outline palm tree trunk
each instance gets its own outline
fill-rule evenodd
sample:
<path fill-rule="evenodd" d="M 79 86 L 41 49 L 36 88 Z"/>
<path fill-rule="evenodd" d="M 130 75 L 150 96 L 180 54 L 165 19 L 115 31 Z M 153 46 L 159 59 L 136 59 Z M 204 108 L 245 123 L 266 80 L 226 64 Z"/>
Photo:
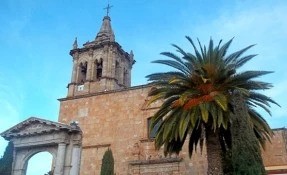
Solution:
<path fill-rule="evenodd" d="M 207 154 L 208 168 L 207 175 L 223 175 L 222 163 L 221 152 L 221 147 L 218 134 L 218 131 L 215 131 L 214 133 L 213 129 L 209 128 L 211 129 L 206 129 L 206 144 Z"/>

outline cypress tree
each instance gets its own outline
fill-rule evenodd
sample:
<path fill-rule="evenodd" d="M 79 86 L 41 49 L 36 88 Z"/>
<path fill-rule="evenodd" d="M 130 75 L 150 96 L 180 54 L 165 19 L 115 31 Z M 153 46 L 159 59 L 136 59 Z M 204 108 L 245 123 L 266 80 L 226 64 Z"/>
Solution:
<path fill-rule="evenodd" d="M 104 154 L 102 161 L 101 171 L 100 175 L 114 175 L 114 160 L 112 152 L 109 148 Z"/>
<path fill-rule="evenodd" d="M 10 141 L 7 146 L 4 153 L 3 157 L 0 160 L 0 174 L 3 175 L 11 175 L 12 171 L 13 155 L 13 151 L 14 147 L 12 142 Z"/>
<path fill-rule="evenodd" d="M 234 92 L 233 99 L 233 108 L 234 106 L 233 114 L 231 114 L 231 118 L 232 122 L 231 125 L 232 145 L 231 149 L 232 155 L 231 162 L 232 160 L 233 175 L 265 175 L 266 173 L 261 155 L 260 145 L 257 139 L 253 130 L 252 124 L 248 116 L 247 107 L 242 95 L 238 92 Z"/>

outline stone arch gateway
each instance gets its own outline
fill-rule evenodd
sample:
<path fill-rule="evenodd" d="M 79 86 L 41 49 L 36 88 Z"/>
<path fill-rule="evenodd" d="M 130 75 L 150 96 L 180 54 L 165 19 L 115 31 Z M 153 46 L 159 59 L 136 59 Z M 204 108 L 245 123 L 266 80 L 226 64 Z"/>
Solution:
<path fill-rule="evenodd" d="M 2 133 L 0 135 L 9 141 L 12 141 L 14 145 L 13 161 L 12 170 L 12 175 L 26 175 L 28 160 L 34 155 L 40 152 L 46 151 L 50 153 L 53 157 L 52 170 L 54 175 L 78 175 L 79 173 L 81 156 L 82 142 L 82 132 L 75 122 L 69 125 L 38 118 L 32 117 L 16 125 Z"/>

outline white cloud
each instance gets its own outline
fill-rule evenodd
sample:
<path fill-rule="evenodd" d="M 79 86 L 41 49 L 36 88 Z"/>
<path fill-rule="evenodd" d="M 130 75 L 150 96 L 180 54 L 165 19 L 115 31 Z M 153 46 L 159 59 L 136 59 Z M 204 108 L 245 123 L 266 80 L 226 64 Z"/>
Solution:
<path fill-rule="evenodd" d="M 207 39 L 211 36 L 227 39 L 234 37 L 241 42 L 237 42 L 244 46 L 247 44 L 253 44 L 254 42 L 260 44 L 264 41 L 264 42 L 275 41 L 278 39 L 282 41 L 284 37 L 287 38 L 287 22 L 286 20 L 287 16 L 286 12 L 287 8 L 287 5 L 278 4 L 271 7 L 265 4 L 263 4 L 256 6 L 243 6 L 242 4 L 238 4 L 236 7 L 222 10 L 222 13 L 212 21 L 208 21 L 202 25 L 199 25 L 194 28 L 194 26 L 190 26 L 187 28 L 193 29 L 194 33 L 200 36 L 207 37 Z M 269 44 L 273 45 L 275 42 L 270 42 Z"/>

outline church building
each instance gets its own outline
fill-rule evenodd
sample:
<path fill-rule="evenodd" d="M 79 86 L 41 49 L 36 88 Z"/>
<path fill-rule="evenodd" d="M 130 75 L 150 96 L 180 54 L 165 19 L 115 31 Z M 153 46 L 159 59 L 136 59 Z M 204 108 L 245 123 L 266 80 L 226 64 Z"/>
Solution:
<path fill-rule="evenodd" d="M 190 158 L 188 154 L 187 142 L 179 155 L 170 155 L 165 157 L 162 150 L 155 150 L 154 143 L 155 132 L 149 132 L 151 115 L 161 106 L 160 102 L 147 106 L 148 99 L 147 95 L 152 87 L 148 85 L 135 86 L 131 87 L 131 71 L 135 61 L 133 51 L 126 52 L 116 40 L 111 23 L 111 19 L 108 15 L 103 18 L 102 25 L 94 40 L 86 43 L 79 47 L 76 39 L 70 52 L 73 64 L 71 75 L 71 82 L 67 85 L 68 90 L 66 98 L 60 98 L 60 109 L 58 123 L 35 118 L 31 118 L 15 126 L 1 134 L 5 139 L 15 141 L 15 147 L 20 163 L 14 163 L 13 168 L 15 169 L 13 175 L 25 175 L 25 163 L 34 153 L 24 145 L 28 142 L 32 147 L 36 144 L 26 137 L 32 137 L 41 144 L 37 152 L 50 150 L 54 157 L 53 166 L 56 175 L 99 175 L 104 154 L 109 148 L 112 152 L 114 159 L 114 171 L 116 175 L 183 175 L 187 174 L 198 175 L 204 175 L 207 171 L 207 160 L 205 147 L 201 153 L 200 149 Z M 262 151 L 266 169 L 271 173 L 287 173 L 287 130 L 283 128 L 274 131 L 273 144 L 267 144 L 266 151 Z M 45 138 L 51 142 L 44 142 Z M 46 128 L 42 132 L 41 128 Z M 51 144 L 55 147 L 50 148 Z"/>
<path fill-rule="evenodd" d="M 80 175 L 95 175 L 100 173 L 102 159 L 105 151 L 109 148 L 112 150 L 115 161 L 115 173 L 120 175 L 133 174 L 153 175 L 158 174 L 190 174 L 199 175 L 206 174 L 207 166 L 206 154 L 205 150 L 201 153 L 198 148 L 198 153 L 189 158 L 187 145 L 186 143 L 180 155 L 171 155 L 165 158 L 162 151 L 156 151 L 154 147 L 154 132 L 149 133 L 149 128 L 150 118 L 157 109 L 160 104 L 147 107 L 147 95 L 151 87 L 147 85 L 131 87 L 131 71 L 132 67 L 135 62 L 133 52 L 127 53 L 121 48 L 120 44 L 116 42 L 114 33 L 111 24 L 111 19 L 108 15 L 103 18 L 102 25 L 94 41 L 85 43 L 82 48 L 78 48 L 76 40 L 70 53 L 73 59 L 72 81 L 68 86 L 68 94 L 66 98 L 59 99 L 60 103 L 59 122 L 68 123 L 72 121 L 77 121 L 83 132 L 81 164 Z M 271 154 L 264 158 L 267 168 L 273 169 L 283 164 L 285 169 L 287 168 L 286 139 L 286 130 L 280 130 L 275 133 L 276 141 L 280 140 L 280 144 L 266 145 L 271 147 L 266 154 Z M 278 155 L 274 157 L 271 150 L 272 148 L 277 150 Z"/>
<path fill-rule="evenodd" d="M 78 48 L 76 40 L 70 53 L 73 60 L 73 66 L 71 82 L 68 85 L 68 94 L 66 98 L 59 99 L 60 103 L 59 122 L 66 123 L 77 121 L 83 133 L 81 163 L 80 174 L 85 175 L 100 174 L 102 159 L 104 154 L 107 149 L 111 149 L 115 160 L 115 174 L 122 174 L 206 174 L 206 153 L 200 154 L 194 156 L 195 161 L 191 161 L 188 157 L 187 151 L 183 151 L 180 155 L 172 155 L 168 157 L 164 157 L 163 153 L 155 150 L 153 141 L 154 137 L 154 133 L 149 133 L 149 126 L 150 118 L 160 104 L 147 107 L 147 95 L 151 87 L 147 85 L 131 87 L 131 71 L 132 67 L 135 62 L 133 52 L 128 53 L 123 50 L 119 43 L 116 42 L 114 33 L 111 26 L 111 18 L 105 15 L 100 30 L 93 41 L 85 43 L 82 48 Z"/>

